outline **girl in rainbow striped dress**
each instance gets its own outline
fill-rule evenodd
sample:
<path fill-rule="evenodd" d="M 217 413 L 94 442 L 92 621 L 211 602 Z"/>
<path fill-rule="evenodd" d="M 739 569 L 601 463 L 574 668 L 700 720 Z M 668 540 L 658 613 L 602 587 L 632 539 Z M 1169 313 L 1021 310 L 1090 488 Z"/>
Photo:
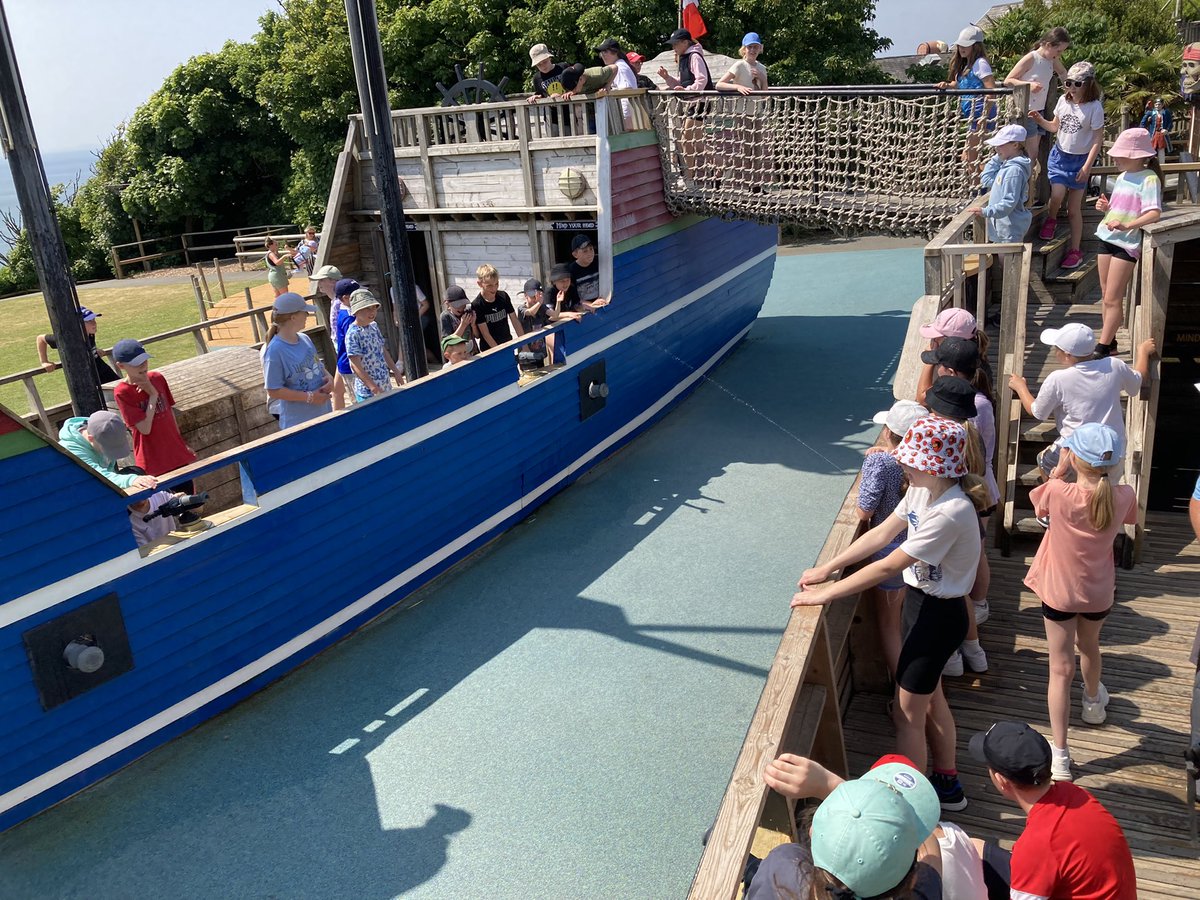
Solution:
<path fill-rule="evenodd" d="M 1107 214 L 1097 228 L 1096 236 L 1101 243 L 1097 259 L 1102 290 L 1102 328 L 1096 351 L 1097 358 L 1116 354 L 1116 333 L 1123 320 L 1123 300 L 1141 250 L 1142 228 L 1160 219 L 1162 204 L 1162 174 L 1150 134 L 1145 128 L 1130 128 L 1121 133 L 1109 152 L 1120 172 L 1110 199 L 1102 194 L 1096 201 L 1096 209 Z"/>

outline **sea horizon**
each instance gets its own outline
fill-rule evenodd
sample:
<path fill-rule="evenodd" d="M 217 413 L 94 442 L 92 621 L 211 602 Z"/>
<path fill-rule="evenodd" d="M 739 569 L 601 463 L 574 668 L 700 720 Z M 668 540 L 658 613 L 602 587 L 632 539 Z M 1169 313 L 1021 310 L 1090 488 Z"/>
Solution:
<path fill-rule="evenodd" d="M 80 150 L 46 151 L 42 153 L 43 162 L 48 182 L 51 188 L 58 184 L 69 184 L 78 178 L 80 186 L 92 176 L 98 150 L 94 149 L 78 149 Z M 19 205 L 9 165 L 1 165 L 0 170 L 0 209 L 14 215 L 19 215 Z"/>

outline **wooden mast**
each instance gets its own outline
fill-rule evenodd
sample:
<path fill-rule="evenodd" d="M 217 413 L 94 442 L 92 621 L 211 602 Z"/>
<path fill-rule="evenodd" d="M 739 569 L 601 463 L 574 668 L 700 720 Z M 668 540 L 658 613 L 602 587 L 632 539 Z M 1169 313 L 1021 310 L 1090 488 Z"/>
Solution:
<path fill-rule="evenodd" d="M 105 407 L 92 351 L 79 311 L 79 302 L 61 232 L 53 209 L 52 198 L 37 144 L 4 9 L 0 2 L 0 143 L 9 162 L 25 229 L 28 233 L 38 279 L 58 347 L 73 409 L 77 415 L 86 416 Z"/>

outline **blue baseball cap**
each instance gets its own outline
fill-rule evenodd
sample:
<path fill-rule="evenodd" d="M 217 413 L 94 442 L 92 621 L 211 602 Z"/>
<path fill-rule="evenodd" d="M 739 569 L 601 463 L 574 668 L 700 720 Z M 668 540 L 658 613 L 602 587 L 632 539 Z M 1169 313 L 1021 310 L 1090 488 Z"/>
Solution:
<path fill-rule="evenodd" d="M 112 348 L 113 357 L 117 363 L 125 365 L 140 365 L 151 358 L 140 342 L 134 339 L 121 339 Z"/>
<path fill-rule="evenodd" d="M 1119 434 L 1109 426 L 1099 423 L 1085 423 L 1074 430 L 1070 435 L 1063 439 L 1063 444 L 1085 463 L 1094 467 L 1101 468 L 1115 465 L 1122 459 L 1124 452 L 1123 442 Z"/>
<path fill-rule="evenodd" d="M 754 32 L 751 32 L 744 35 L 741 44 L 742 48 L 753 44 L 758 44 L 762 46 L 763 42 L 759 34 Z"/>
<path fill-rule="evenodd" d="M 102 315 L 93 311 L 86 307 L 80 307 L 80 313 L 81 317 L 84 322 L 93 321 Z"/>
<path fill-rule="evenodd" d="M 303 297 L 296 293 L 292 292 L 285 292 L 274 299 L 273 308 L 276 313 L 283 314 L 288 314 L 300 312 L 316 312 L 315 307 L 306 303 Z"/>
<path fill-rule="evenodd" d="M 341 298 L 347 296 L 360 289 L 360 285 L 356 280 L 348 278 L 342 278 L 335 284 L 334 294 L 336 298 Z"/>

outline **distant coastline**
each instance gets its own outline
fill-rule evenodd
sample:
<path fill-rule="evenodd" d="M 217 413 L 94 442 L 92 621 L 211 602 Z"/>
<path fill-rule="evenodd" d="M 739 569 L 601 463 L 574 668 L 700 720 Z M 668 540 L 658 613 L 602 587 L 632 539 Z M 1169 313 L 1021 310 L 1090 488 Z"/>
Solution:
<path fill-rule="evenodd" d="M 77 177 L 81 186 L 93 173 L 93 166 L 96 160 L 95 150 L 76 150 L 59 152 L 43 152 L 43 161 L 49 185 L 72 183 Z M 4 163 L 0 168 L 0 208 L 14 214 L 19 214 L 19 207 L 11 175 L 10 167 Z"/>

